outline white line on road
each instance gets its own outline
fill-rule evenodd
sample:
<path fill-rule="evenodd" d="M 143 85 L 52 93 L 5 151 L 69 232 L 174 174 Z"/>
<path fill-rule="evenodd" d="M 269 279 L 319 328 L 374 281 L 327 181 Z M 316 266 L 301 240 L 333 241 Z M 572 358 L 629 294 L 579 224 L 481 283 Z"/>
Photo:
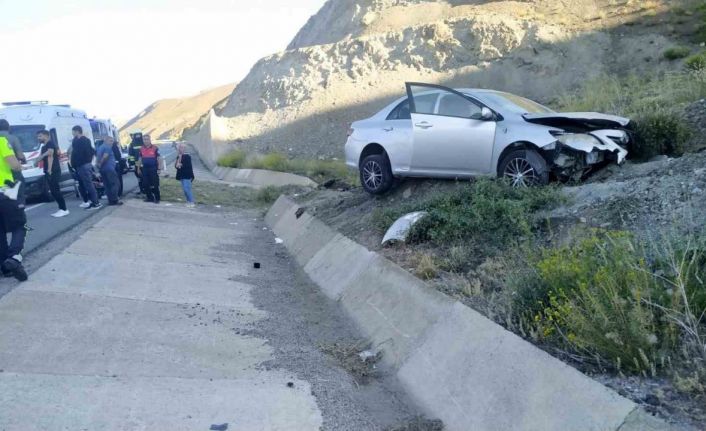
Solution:
<path fill-rule="evenodd" d="M 40 203 L 32 206 L 28 207 L 25 208 L 25 211 L 29 211 L 44 205 L 47 203 Z"/>

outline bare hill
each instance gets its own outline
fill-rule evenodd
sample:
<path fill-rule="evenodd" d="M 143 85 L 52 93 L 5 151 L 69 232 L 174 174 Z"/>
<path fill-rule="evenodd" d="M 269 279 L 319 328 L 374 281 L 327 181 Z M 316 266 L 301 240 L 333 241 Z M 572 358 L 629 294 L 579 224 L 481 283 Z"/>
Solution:
<path fill-rule="evenodd" d="M 199 119 L 208 113 L 210 109 L 229 96 L 236 84 L 229 84 L 201 92 L 196 96 L 160 100 L 150 105 L 138 115 L 125 123 L 120 130 L 121 137 L 127 137 L 130 131 L 138 129 L 145 133 L 151 133 L 155 139 L 174 138 L 180 138 L 183 131 L 197 123 Z M 126 143 L 128 139 L 123 139 Z"/>
<path fill-rule="evenodd" d="M 517 93 L 545 102 L 593 77 L 603 74 L 625 74 L 668 70 L 680 65 L 662 58 L 666 49 L 685 42 L 685 35 L 693 30 L 671 11 L 680 1 L 588 0 L 466 0 L 431 1 L 423 0 L 329 0 L 292 41 L 288 50 L 260 60 L 227 100 L 224 108 L 211 117 L 218 130 L 215 147 L 206 150 L 211 158 L 237 146 L 251 152 L 281 151 L 304 157 L 341 157 L 349 122 L 369 116 L 404 91 L 404 82 L 410 80 L 468 87 L 488 87 Z M 206 123 L 197 142 L 208 142 L 211 130 Z"/>

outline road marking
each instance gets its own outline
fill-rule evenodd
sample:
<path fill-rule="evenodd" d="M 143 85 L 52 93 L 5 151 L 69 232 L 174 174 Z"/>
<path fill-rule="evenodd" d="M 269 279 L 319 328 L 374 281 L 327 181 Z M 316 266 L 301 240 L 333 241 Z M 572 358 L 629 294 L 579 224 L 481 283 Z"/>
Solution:
<path fill-rule="evenodd" d="M 40 203 L 29 207 L 27 207 L 25 209 L 25 211 L 29 211 L 44 205 L 47 203 Z"/>

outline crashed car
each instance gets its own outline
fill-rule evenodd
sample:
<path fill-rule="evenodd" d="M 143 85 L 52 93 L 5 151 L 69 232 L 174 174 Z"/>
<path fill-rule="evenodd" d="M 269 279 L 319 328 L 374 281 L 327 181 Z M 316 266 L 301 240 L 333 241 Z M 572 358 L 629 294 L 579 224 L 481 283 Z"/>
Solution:
<path fill-rule="evenodd" d="M 362 186 L 371 194 L 382 194 L 389 190 L 397 177 L 416 177 L 464 179 L 479 176 L 495 176 L 506 178 L 516 187 L 546 184 L 552 177 L 564 180 L 581 178 L 592 170 L 608 163 L 623 164 L 631 138 L 631 123 L 629 119 L 597 113 L 559 113 L 528 99 L 505 92 L 483 89 L 453 89 L 431 84 L 407 83 L 407 96 L 397 100 L 370 118 L 352 123 L 345 149 L 347 166 L 359 171 Z"/>

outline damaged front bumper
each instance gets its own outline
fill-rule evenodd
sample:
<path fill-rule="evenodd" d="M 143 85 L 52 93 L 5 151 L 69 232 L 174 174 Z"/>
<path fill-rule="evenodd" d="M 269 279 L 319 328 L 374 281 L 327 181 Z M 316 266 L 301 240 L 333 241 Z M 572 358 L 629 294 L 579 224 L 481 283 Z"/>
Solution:
<path fill-rule="evenodd" d="M 559 176 L 568 177 L 582 176 L 586 171 L 598 165 L 610 162 L 620 165 L 624 163 L 628 154 L 627 148 L 631 136 L 624 130 L 610 129 L 608 130 L 596 130 L 586 133 L 567 133 L 559 131 L 552 133 L 558 140 L 542 148 L 548 161 L 552 166 L 553 171 Z"/>

